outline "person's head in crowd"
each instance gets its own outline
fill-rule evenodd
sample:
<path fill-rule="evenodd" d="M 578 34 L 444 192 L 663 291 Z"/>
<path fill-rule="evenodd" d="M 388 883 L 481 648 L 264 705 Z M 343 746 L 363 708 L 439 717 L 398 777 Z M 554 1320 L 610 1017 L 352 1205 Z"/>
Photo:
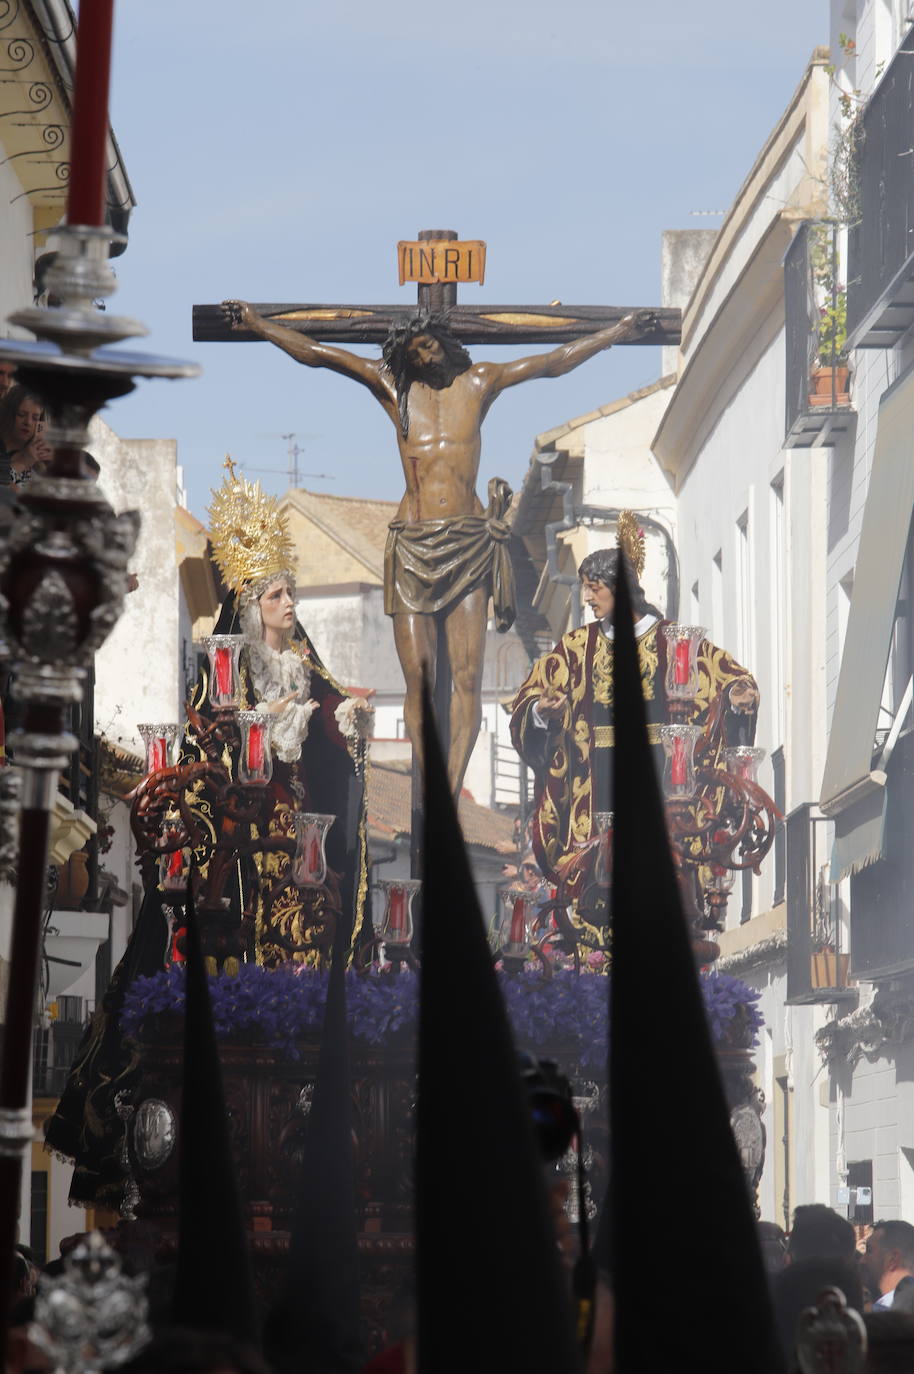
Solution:
<path fill-rule="evenodd" d="M 888 1307 L 892 1305 L 892 1296 L 901 1280 L 914 1275 L 914 1226 L 902 1220 L 877 1221 L 866 1242 L 866 1248 L 861 1261 L 863 1280 L 870 1292 L 875 1307 Z"/>
<path fill-rule="evenodd" d="M 786 1234 L 782 1227 L 773 1222 L 759 1221 L 757 1227 L 759 1242 L 766 1272 L 770 1275 L 780 1272 L 788 1263 Z"/>
<path fill-rule="evenodd" d="M 35 1291 L 35 1278 L 31 1262 L 17 1246 L 13 1253 L 12 1279 L 11 1284 L 12 1290 L 11 1299 L 14 1303 L 21 1299 L 33 1296 Z"/>
<path fill-rule="evenodd" d="M 787 1371 L 798 1368 L 795 1350 L 797 1325 L 801 1313 L 815 1304 L 824 1289 L 834 1287 L 841 1291 L 849 1307 L 861 1312 L 863 1305 L 863 1291 L 859 1271 L 854 1262 L 832 1256 L 802 1259 L 792 1262 L 771 1280 L 771 1294 L 777 1332 Z"/>
<path fill-rule="evenodd" d="M 532 850 L 524 854 L 519 869 L 519 877 L 522 885 L 527 889 L 533 891 L 537 890 L 542 883 L 542 875 L 534 854 Z"/>
<path fill-rule="evenodd" d="M 865 1313 L 863 1318 L 867 1333 L 868 1353 L 865 1368 L 867 1374 L 909 1374 L 914 1367 L 914 1313 L 892 1310 Z"/>
<path fill-rule="evenodd" d="M 792 1228 L 788 1239 L 788 1255 L 791 1263 L 817 1258 L 832 1257 L 843 1259 L 853 1264 L 856 1258 L 856 1240 L 853 1225 L 833 1209 L 821 1204 L 809 1204 L 796 1207 L 794 1212 Z"/>
<path fill-rule="evenodd" d="M 0 359 L 0 401 L 6 395 L 14 384 L 15 380 L 16 370 L 15 364 L 11 362 Z"/>
<path fill-rule="evenodd" d="M 15 1303 L 10 1313 L 6 1357 L 6 1374 L 40 1374 L 44 1371 L 51 1372 L 52 1366 L 49 1356 L 33 1342 L 31 1334 L 31 1324 L 34 1318 L 35 1304 L 35 1297 L 27 1297 Z"/>
<path fill-rule="evenodd" d="M 175 1327 L 161 1331 L 129 1361 L 119 1366 L 120 1374 L 269 1374 L 268 1367 L 257 1353 L 224 1333 Z"/>
<path fill-rule="evenodd" d="M 0 401 L 0 444 L 10 458 L 26 449 L 37 436 L 39 425 L 43 417 L 43 406 L 37 395 L 19 384 L 15 384 Z"/>

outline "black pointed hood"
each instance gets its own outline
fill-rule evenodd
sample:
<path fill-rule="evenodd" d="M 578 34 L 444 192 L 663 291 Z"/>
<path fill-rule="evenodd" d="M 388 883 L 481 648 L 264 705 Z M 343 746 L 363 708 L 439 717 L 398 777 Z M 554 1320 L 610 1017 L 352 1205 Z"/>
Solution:
<path fill-rule="evenodd" d="M 499 1374 L 520 1369 L 526 1374 L 568 1374 L 578 1368 L 572 1321 L 528 1105 L 520 1080 L 515 1048 L 498 984 L 425 687 L 423 704 L 425 780 L 416 1191 L 419 1368 L 422 1374 Z"/>
<path fill-rule="evenodd" d="M 778 1365 L 771 1312 L 747 1184 L 733 1136 L 668 842 L 664 810 L 647 731 L 629 589 L 621 575 L 616 588 L 614 652 L 614 857 L 612 881 L 613 957 L 611 977 L 610 1066 L 611 1177 L 608 1201 L 616 1314 L 616 1368 L 630 1371 L 647 1362 L 656 1369 L 701 1368 L 703 1374 L 769 1374 Z"/>
<path fill-rule="evenodd" d="M 259 1325 L 243 1210 L 231 1148 L 221 1069 L 198 923 L 189 886 L 186 920 L 186 998 L 182 1097 L 179 1133 L 180 1225 L 173 1316 L 178 1325 L 230 1332 L 237 1340 L 259 1347 Z"/>
<path fill-rule="evenodd" d="M 356 1374 L 365 1361 L 361 1346 L 357 1216 L 352 1138 L 351 1081 L 345 974 L 351 932 L 348 922 L 340 919 L 335 932 L 316 1083 L 306 1132 L 299 1191 L 293 1225 L 285 1292 L 269 1323 L 267 1355 L 277 1374 Z"/>

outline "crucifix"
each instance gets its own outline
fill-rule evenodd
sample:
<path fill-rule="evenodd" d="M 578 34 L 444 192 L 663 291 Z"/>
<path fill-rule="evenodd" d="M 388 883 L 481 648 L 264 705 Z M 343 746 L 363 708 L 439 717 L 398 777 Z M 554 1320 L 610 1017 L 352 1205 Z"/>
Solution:
<path fill-rule="evenodd" d="M 490 595 L 498 628 L 506 631 L 514 620 L 513 585 L 504 519 L 511 492 L 498 478 L 489 483 L 489 507 L 484 510 L 475 489 L 481 450 L 481 426 L 491 404 L 504 389 L 535 378 L 561 376 L 616 343 L 670 345 L 679 342 L 681 313 L 678 309 L 643 310 L 608 306 L 461 306 L 456 301 L 457 283 L 484 280 L 485 245 L 479 241 L 461 242 L 451 230 L 424 230 L 415 242 L 399 244 L 400 280 L 418 283 L 418 312 L 410 316 L 402 307 L 298 304 L 253 305 L 237 301 L 193 307 L 195 341 L 269 341 L 306 366 L 330 368 L 367 387 L 395 425 L 407 489 L 390 529 L 385 559 L 385 610 L 393 617 L 395 641 L 406 684 L 404 715 L 415 758 L 421 767 L 420 693 L 423 669 L 434 677 L 436 712 L 454 793 L 458 796 L 480 724 L 483 658 Z M 471 361 L 466 344 L 557 344 L 548 352 L 503 363 Z M 381 343 L 382 358 L 370 361 L 338 345 Z M 414 768 L 413 802 L 415 843 L 418 790 Z"/>

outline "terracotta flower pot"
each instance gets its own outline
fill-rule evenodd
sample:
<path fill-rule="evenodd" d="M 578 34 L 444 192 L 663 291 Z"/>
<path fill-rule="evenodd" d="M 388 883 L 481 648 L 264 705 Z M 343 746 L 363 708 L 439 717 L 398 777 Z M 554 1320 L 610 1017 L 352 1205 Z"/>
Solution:
<path fill-rule="evenodd" d="M 832 366 L 812 368 L 810 379 L 813 389 L 808 398 L 811 407 L 831 406 L 834 389 L 835 404 L 848 405 L 850 401 L 848 389 L 849 369 L 843 363 Z"/>
<path fill-rule="evenodd" d="M 82 849 L 73 853 L 64 865 L 59 868 L 56 902 L 57 909 L 68 910 L 77 910 L 88 889 L 89 877 L 87 870 L 88 854 Z"/>

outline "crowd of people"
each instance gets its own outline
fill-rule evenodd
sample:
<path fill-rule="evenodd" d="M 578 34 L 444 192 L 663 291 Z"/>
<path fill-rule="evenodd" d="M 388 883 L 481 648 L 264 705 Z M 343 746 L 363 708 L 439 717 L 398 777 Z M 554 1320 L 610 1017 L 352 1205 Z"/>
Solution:
<path fill-rule="evenodd" d="M 796 1338 L 804 1312 L 817 1305 L 828 1289 L 838 1289 L 849 1307 L 861 1315 L 866 1332 L 866 1374 L 910 1374 L 914 1369 L 914 1225 L 899 1219 L 877 1221 L 873 1226 L 856 1226 L 824 1204 L 798 1205 L 789 1234 L 775 1223 L 759 1222 L 758 1236 L 769 1281 L 774 1318 L 787 1374 L 799 1369 Z M 125 1243 L 122 1257 L 125 1274 L 147 1273 L 149 1340 L 121 1369 L 127 1374 L 172 1370 L 177 1374 L 268 1374 L 269 1366 L 261 1355 L 221 1333 L 179 1328 L 170 1325 L 173 1267 L 154 1264 L 150 1236 L 139 1236 L 140 1243 Z M 59 1258 L 41 1268 L 27 1245 L 16 1247 L 7 1374 L 48 1371 L 54 1367 L 33 1326 L 39 1282 L 46 1287 L 61 1275 L 64 1262 Z M 593 1335 L 584 1374 L 603 1374 L 612 1369 L 613 1302 L 611 1277 L 602 1271 L 597 1286 Z M 410 1317 L 401 1303 L 394 1305 L 390 1347 L 364 1366 L 367 1374 L 409 1374 L 415 1367 L 415 1345 Z M 563 1207 L 554 1208 L 559 1243 L 571 1273 L 575 1255 Z"/>
<path fill-rule="evenodd" d="M 914 1369 L 914 1225 L 899 1219 L 877 1221 L 874 1225 L 854 1225 L 828 1206 L 814 1204 L 796 1207 L 789 1235 L 774 1223 L 759 1223 L 759 1235 L 769 1279 L 777 1331 L 788 1372 L 797 1368 L 796 1341 L 800 1314 L 816 1303 L 825 1289 L 838 1288 L 850 1308 L 862 1314 L 866 1330 L 868 1350 L 866 1369 L 874 1374 L 900 1374 Z"/>

